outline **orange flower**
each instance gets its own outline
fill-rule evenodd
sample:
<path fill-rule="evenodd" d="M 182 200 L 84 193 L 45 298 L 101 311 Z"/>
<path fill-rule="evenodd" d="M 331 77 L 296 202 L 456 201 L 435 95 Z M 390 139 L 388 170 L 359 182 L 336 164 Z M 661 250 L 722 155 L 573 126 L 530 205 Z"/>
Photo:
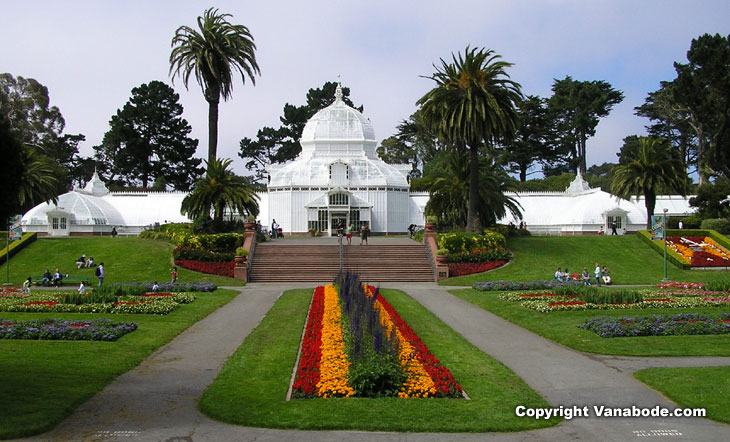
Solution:
<path fill-rule="evenodd" d="M 317 385 L 318 396 L 323 398 L 332 397 L 349 397 L 354 395 L 354 391 L 348 384 L 348 375 L 350 363 L 344 350 L 344 344 L 342 331 L 341 314 L 338 292 L 332 284 L 325 286 L 324 295 L 324 311 L 322 323 L 320 379 Z"/>

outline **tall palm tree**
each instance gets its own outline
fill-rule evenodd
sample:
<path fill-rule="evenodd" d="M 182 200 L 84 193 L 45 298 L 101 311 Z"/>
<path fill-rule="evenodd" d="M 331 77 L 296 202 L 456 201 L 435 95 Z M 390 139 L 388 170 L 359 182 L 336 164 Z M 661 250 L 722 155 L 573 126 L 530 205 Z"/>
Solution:
<path fill-rule="evenodd" d="M 688 178 L 682 161 L 672 154 L 671 147 L 663 138 L 641 137 L 639 141 L 639 147 L 634 157 L 629 163 L 616 166 L 613 170 L 613 179 L 611 185 L 611 193 L 622 198 L 627 198 L 633 195 L 643 195 L 645 199 L 645 204 L 647 216 L 647 229 L 651 230 L 652 218 L 655 208 L 657 195 L 663 192 L 677 192 L 684 196 L 688 183 Z"/>
<path fill-rule="evenodd" d="M 174 77 L 180 74 L 187 89 L 192 72 L 203 91 L 204 96 L 209 105 L 208 123 L 209 127 L 209 144 L 208 161 L 210 165 L 216 159 L 218 131 L 218 109 L 220 97 L 227 100 L 232 94 L 234 72 L 239 71 L 244 85 L 247 76 L 255 86 L 254 75 L 260 72 L 255 56 L 256 47 L 248 28 L 242 25 L 234 25 L 227 21 L 231 14 L 220 14 L 217 9 L 210 7 L 197 21 L 200 32 L 187 26 L 180 26 L 176 31 L 171 44 L 173 48 L 170 57 L 170 74 Z"/>
<path fill-rule="evenodd" d="M 213 211 L 213 219 L 218 222 L 222 221 L 225 209 L 233 209 L 241 215 L 248 215 L 257 216 L 259 212 L 258 201 L 259 197 L 255 194 L 252 186 L 245 178 L 234 174 L 229 168 L 233 160 L 227 159 L 216 159 L 207 164 L 207 172 L 205 177 L 198 180 L 191 193 L 184 198 L 181 204 L 181 213 L 195 219 L 208 216 Z"/>
<path fill-rule="evenodd" d="M 469 200 L 469 185 L 471 162 L 468 154 L 455 152 L 441 155 L 443 162 L 433 174 L 425 179 L 425 183 L 430 189 L 429 201 L 426 206 L 426 212 L 430 215 L 439 216 L 443 222 L 457 227 L 463 227 L 467 221 L 466 217 Z M 513 189 L 507 173 L 490 158 L 479 158 L 479 164 L 478 199 L 480 210 L 479 214 L 482 225 L 493 225 L 509 211 L 516 218 L 522 218 L 520 203 L 504 193 Z"/>
<path fill-rule="evenodd" d="M 479 152 L 483 147 L 492 145 L 496 141 L 509 137 L 513 134 L 519 118 L 516 108 L 522 97 L 519 84 L 511 80 L 504 70 L 512 64 L 500 60 L 500 56 L 489 50 L 472 48 L 467 45 L 464 54 L 452 55 L 452 62 L 448 63 L 441 58 L 441 66 L 434 65 L 436 71 L 430 78 L 436 82 L 436 86 L 416 102 L 421 108 L 424 120 L 447 144 L 469 149 L 471 163 L 469 185 L 469 199 L 466 230 L 474 232 L 480 232 L 478 196 L 479 168 Z"/>

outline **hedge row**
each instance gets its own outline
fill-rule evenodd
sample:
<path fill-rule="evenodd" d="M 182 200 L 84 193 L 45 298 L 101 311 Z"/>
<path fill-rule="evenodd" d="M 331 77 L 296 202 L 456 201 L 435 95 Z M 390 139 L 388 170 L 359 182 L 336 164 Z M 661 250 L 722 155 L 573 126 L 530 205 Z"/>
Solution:
<path fill-rule="evenodd" d="M 23 233 L 21 240 L 15 241 L 10 242 L 9 247 L 0 250 L 0 264 L 6 262 L 8 257 L 12 257 L 27 246 L 33 242 L 37 239 L 37 234 L 34 232 L 30 233 Z"/>
<path fill-rule="evenodd" d="M 643 230 L 636 232 L 639 238 L 662 255 L 664 252 L 664 246 L 662 242 L 654 240 L 653 241 L 649 232 L 650 231 Z M 686 270 L 691 268 L 691 264 L 682 259 L 679 254 L 667 247 L 666 251 L 667 253 L 667 260 L 678 267 Z M 693 230 L 682 230 L 684 236 L 693 236 L 688 232 L 696 232 Z M 667 230 L 667 236 L 675 236 L 674 231 L 672 230 Z"/>

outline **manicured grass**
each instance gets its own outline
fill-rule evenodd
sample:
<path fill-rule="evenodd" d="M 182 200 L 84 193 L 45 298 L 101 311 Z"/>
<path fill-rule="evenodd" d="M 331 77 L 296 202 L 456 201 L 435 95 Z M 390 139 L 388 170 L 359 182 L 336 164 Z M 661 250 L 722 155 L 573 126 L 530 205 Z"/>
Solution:
<path fill-rule="evenodd" d="M 10 264 L 10 281 L 19 286 L 28 276 L 41 275 L 49 268 L 52 274 L 57 267 L 65 274 L 91 277 L 92 285 L 96 285 L 95 268 L 77 269 L 74 261 L 83 254 L 94 257 L 97 264 L 103 261 L 105 265 L 105 283 L 138 281 L 147 282 L 157 281 L 164 282 L 170 280 L 170 270 L 172 266 L 171 255 L 173 247 L 170 243 L 133 237 L 76 237 L 55 239 L 45 238 L 39 239 L 11 259 Z M 194 272 L 179 267 L 179 282 L 211 282 L 221 286 L 241 286 L 243 282 L 235 279 Z M 6 278 L 6 263 L 0 266 L 0 280 L 4 282 Z"/>
<path fill-rule="evenodd" d="M 508 239 L 508 247 L 514 252 L 514 259 L 507 266 L 488 272 L 451 278 L 441 281 L 439 285 L 470 286 L 475 282 L 503 280 L 514 281 L 547 280 L 552 279 L 557 267 L 580 273 L 585 266 L 592 276 L 596 263 L 609 267 L 614 284 L 657 284 L 664 276 L 664 259 L 635 235 L 615 236 L 608 236 L 548 236 L 514 237 Z M 726 270 L 682 270 L 668 262 L 668 278 L 674 281 L 701 282 L 730 279 L 730 272 Z"/>
<path fill-rule="evenodd" d="M 730 424 L 730 407 L 728 407 L 728 398 L 730 398 L 730 366 L 718 367 L 666 368 L 655 368 L 638 371 L 634 374 L 636 378 L 657 390 L 684 408 L 705 408 L 707 412 L 707 417 L 714 420 Z"/>
<path fill-rule="evenodd" d="M 138 323 L 139 328 L 115 342 L 0 340 L 0 394 L 3 404 L 0 414 L 0 440 L 36 434 L 49 430 L 60 422 L 82 403 L 101 390 L 116 377 L 139 364 L 143 359 L 184 330 L 234 298 L 238 292 L 229 290 L 218 290 L 212 293 L 199 293 L 194 303 L 182 305 L 174 312 L 166 316 L 146 315 L 116 315 L 49 313 L 0 313 L 0 317 L 13 320 L 49 318 L 76 319 L 91 319 L 110 316 L 114 320 Z"/>
<path fill-rule="evenodd" d="M 362 398 L 298 399 L 287 402 L 285 399 L 312 291 L 308 290 L 294 290 L 284 293 L 264 319 L 229 360 L 215 381 L 204 394 L 199 405 L 203 412 L 218 420 L 248 426 L 315 430 L 336 429 L 380 431 L 457 432 L 517 431 L 554 425 L 558 422 L 518 418 L 514 414 L 515 406 L 544 407 L 548 404 L 507 368 L 474 347 L 407 295 L 396 290 L 385 290 L 384 295 L 436 356 L 449 368 L 472 399 L 368 399 Z"/>
<path fill-rule="evenodd" d="M 714 315 L 730 311 L 728 308 L 662 309 L 640 309 L 561 311 L 543 313 L 522 307 L 516 302 L 501 301 L 498 297 L 499 292 L 483 292 L 472 289 L 452 290 L 451 293 L 465 300 L 535 333 L 571 348 L 589 353 L 642 356 L 730 356 L 730 335 L 698 335 L 603 338 L 593 332 L 577 327 L 587 320 L 599 316 L 643 316 L 655 314 L 674 314 L 686 312 L 705 313 Z"/>

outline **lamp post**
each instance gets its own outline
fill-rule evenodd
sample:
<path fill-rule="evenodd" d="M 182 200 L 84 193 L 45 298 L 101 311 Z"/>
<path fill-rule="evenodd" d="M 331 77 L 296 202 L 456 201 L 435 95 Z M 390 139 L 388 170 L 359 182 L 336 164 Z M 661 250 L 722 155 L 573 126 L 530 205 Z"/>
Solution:
<path fill-rule="evenodd" d="M 667 227 L 666 218 L 668 210 L 667 208 L 663 208 L 663 222 L 662 237 L 664 244 L 664 275 L 663 282 L 669 282 L 667 271 Z"/>

